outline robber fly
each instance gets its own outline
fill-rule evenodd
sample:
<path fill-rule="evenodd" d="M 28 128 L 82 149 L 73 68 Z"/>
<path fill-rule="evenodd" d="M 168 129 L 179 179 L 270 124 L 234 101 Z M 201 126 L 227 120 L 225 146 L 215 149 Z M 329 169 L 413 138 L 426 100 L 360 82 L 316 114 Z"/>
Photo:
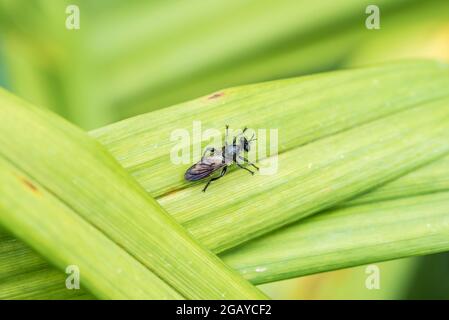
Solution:
<path fill-rule="evenodd" d="M 244 134 L 247 129 L 246 126 L 241 133 L 233 138 L 232 146 L 228 144 L 228 125 L 226 125 L 225 145 L 220 149 L 210 147 L 206 148 L 200 161 L 195 164 L 188 169 L 185 174 L 185 179 L 189 181 L 197 181 L 211 176 L 212 174 L 221 170 L 219 175 L 210 179 L 202 190 L 205 192 L 211 182 L 217 180 L 225 175 L 229 166 L 236 164 L 238 167 L 248 171 L 253 175 L 254 172 L 238 163 L 238 159 L 258 170 L 260 169 L 241 154 L 249 151 L 251 142 L 255 140 L 254 135 L 249 139 L 246 138 Z"/>

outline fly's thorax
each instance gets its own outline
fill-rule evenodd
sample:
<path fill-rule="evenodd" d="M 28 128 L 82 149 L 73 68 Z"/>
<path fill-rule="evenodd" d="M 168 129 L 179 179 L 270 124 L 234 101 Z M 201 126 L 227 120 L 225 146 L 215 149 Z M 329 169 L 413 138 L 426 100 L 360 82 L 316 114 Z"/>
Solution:
<path fill-rule="evenodd" d="M 202 161 L 205 164 L 213 165 L 212 164 L 222 163 L 223 159 L 223 156 L 220 154 L 215 154 L 217 155 L 213 155 L 203 158 Z"/>
<path fill-rule="evenodd" d="M 238 145 L 229 145 L 224 148 L 224 155 L 225 163 L 229 164 L 233 162 L 234 162 L 234 160 L 242 151 L 242 146 Z"/>

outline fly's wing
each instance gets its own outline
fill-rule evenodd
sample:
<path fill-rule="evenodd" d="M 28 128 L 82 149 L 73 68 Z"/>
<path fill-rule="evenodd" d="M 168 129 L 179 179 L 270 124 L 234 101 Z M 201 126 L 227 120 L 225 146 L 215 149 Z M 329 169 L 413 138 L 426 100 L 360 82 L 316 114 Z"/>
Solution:
<path fill-rule="evenodd" d="M 225 165 L 222 160 L 222 156 L 215 156 L 211 157 L 204 158 L 192 166 L 186 171 L 185 175 L 185 179 L 189 181 L 194 181 L 202 179 L 207 177 L 217 170 L 224 167 Z"/>

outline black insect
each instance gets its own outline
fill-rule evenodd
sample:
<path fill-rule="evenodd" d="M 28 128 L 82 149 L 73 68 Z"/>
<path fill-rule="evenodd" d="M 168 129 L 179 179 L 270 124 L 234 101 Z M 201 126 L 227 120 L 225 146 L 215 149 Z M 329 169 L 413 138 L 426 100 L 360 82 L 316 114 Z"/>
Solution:
<path fill-rule="evenodd" d="M 206 148 L 200 161 L 195 164 L 188 169 L 185 174 L 185 179 L 189 181 L 195 181 L 203 179 L 210 176 L 214 173 L 221 169 L 221 171 L 219 175 L 210 179 L 202 190 L 205 192 L 211 182 L 217 180 L 225 175 L 229 166 L 236 164 L 238 167 L 248 171 L 253 175 L 254 172 L 240 164 L 240 160 L 258 170 L 260 169 L 241 154 L 249 151 L 251 142 L 256 140 L 253 135 L 250 139 L 247 139 L 244 134 L 247 129 L 246 126 L 241 133 L 233 138 L 232 146 L 227 143 L 228 139 L 228 130 L 229 126 L 227 124 L 226 129 L 225 143 L 221 150 L 211 147 Z"/>

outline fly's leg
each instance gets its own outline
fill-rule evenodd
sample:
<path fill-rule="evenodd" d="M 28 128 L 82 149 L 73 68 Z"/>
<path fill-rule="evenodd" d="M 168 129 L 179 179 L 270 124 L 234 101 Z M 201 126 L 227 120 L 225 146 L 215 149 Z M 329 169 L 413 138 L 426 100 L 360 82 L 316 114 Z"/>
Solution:
<path fill-rule="evenodd" d="M 251 162 L 246 158 L 242 156 L 239 156 L 239 158 L 249 165 L 253 166 L 256 170 L 259 170 L 259 167 L 255 165 L 255 164 Z"/>
<path fill-rule="evenodd" d="M 249 172 L 253 175 L 254 175 L 254 172 L 247 168 L 242 166 L 238 163 L 236 163 L 239 168 L 240 166 L 240 168 L 245 170 Z"/>
<path fill-rule="evenodd" d="M 207 183 L 203 189 L 202 191 L 205 192 L 211 182 L 219 179 L 224 176 L 227 170 L 227 166 L 225 166 L 222 170 L 219 176 L 217 177 L 211 178 Z"/>
<path fill-rule="evenodd" d="M 228 133 L 229 125 L 226 125 L 225 130 L 225 146 L 229 145 L 228 144 Z"/>

